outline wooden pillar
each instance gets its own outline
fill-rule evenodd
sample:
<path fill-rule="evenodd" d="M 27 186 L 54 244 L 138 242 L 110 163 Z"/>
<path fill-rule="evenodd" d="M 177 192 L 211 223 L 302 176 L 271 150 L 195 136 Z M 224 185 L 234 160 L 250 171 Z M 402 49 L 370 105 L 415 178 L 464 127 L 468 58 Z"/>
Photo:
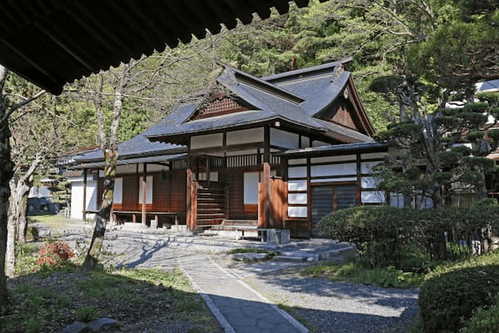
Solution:
<path fill-rule="evenodd" d="M 193 230 L 194 226 L 195 218 L 195 213 L 193 210 L 193 200 L 192 195 L 194 183 L 192 167 L 190 165 L 186 171 L 186 187 L 187 185 L 186 192 L 186 223 L 187 227 L 189 230 Z"/>
<path fill-rule="evenodd" d="M 146 209 L 147 189 L 147 165 L 145 162 L 143 165 L 142 185 L 143 189 L 142 198 L 142 223 L 145 227 L 147 224 L 147 213 Z"/>
<path fill-rule="evenodd" d="M 263 173 L 261 181 L 259 185 L 258 202 L 258 227 L 263 228 L 267 228 L 272 225 L 271 202 L 270 204 L 271 196 L 271 188 L 272 184 L 271 175 L 271 170 L 270 163 L 264 161 L 263 168 Z"/>
<path fill-rule="evenodd" d="M 83 182 L 83 220 L 86 221 L 87 202 L 87 183 L 88 169 L 84 169 L 83 173 L 84 177 Z"/>

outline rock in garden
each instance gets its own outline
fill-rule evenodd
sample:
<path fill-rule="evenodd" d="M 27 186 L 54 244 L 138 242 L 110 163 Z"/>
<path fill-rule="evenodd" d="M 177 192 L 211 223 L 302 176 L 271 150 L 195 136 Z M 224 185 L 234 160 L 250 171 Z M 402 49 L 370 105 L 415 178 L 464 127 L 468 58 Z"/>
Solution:
<path fill-rule="evenodd" d="M 120 323 L 117 321 L 113 319 L 109 318 L 99 318 L 89 323 L 88 326 L 91 328 L 92 332 L 99 332 L 114 329 L 119 327 Z"/>
<path fill-rule="evenodd" d="M 73 323 L 72 324 L 65 327 L 62 332 L 65 333 L 79 333 L 92 332 L 92 331 L 88 325 L 82 322 L 77 321 Z"/>

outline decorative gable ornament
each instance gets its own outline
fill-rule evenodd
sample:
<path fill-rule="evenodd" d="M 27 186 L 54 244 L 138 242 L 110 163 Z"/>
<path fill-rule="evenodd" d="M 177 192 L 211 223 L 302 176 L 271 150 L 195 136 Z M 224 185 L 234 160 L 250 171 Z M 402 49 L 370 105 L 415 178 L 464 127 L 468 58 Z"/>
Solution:
<path fill-rule="evenodd" d="M 255 110 L 256 108 L 251 105 L 222 87 L 217 87 L 206 94 L 198 106 L 195 113 L 193 115 L 189 120 L 190 121 L 225 115 L 244 111 Z"/>

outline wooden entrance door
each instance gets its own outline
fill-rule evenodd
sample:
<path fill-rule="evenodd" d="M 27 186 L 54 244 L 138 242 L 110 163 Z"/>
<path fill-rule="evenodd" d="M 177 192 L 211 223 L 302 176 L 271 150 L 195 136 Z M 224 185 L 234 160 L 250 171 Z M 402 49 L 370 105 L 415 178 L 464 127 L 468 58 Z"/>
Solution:
<path fill-rule="evenodd" d="M 356 184 L 347 184 L 345 185 L 328 185 L 312 186 L 312 228 L 316 229 L 321 219 L 325 216 L 340 209 L 352 207 L 357 204 L 357 196 L 358 188 Z"/>

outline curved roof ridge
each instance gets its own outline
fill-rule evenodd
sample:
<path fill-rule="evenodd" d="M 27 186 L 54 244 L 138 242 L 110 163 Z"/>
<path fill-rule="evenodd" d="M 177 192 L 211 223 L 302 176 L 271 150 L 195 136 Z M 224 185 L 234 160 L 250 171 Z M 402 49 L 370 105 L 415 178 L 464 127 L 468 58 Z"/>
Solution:
<path fill-rule="evenodd" d="M 277 81 L 281 79 L 288 79 L 291 77 L 295 77 L 316 72 L 334 68 L 338 66 L 338 65 L 342 65 L 351 62 L 353 58 L 350 56 L 336 61 L 327 63 L 320 65 L 313 66 L 291 71 L 276 74 L 262 77 L 260 79 L 264 81 L 269 82 Z"/>
<path fill-rule="evenodd" d="M 281 87 L 275 85 L 250 74 L 237 69 L 233 67 L 226 64 L 220 64 L 229 72 L 225 72 L 216 80 L 220 83 L 226 87 L 226 83 L 231 83 L 230 80 L 231 79 L 236 81 L 238 83 L 244 83 L 249 84 L 253 87 L 257 89 L 264 90 L 270 93 L 274 92 L 276 97 L 284 99 L 293 103 L 297 104 L 301 103 L 305 101 L 302 97 L 295 94 Z M 228 78 L 230 82 L 226 82 Z M 228 77 L 230 75 L 230 79 Z"/>

